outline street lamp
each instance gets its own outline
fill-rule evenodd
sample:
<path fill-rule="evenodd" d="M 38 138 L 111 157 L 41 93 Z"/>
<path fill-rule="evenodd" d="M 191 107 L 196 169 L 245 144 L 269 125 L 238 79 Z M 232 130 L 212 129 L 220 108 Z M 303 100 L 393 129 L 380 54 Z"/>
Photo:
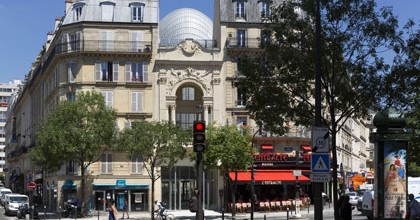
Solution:
<path fill-rule="evenodd" d="M 254 184 L 255 186 L 254 168 L 254 145 L 255 137 L 257 133 L 261 132 L 261 125 L 260 128 L 256 131 L 254 132 L 251 143 L 251 147 L 250 148 L 252 157 L 251 172 L 251 184 L 250 182 L 251 190 L 251 208 L 250 219 L 253 220 L 254 218 L 255 200 L 256 200 L 255 189 Z"/>

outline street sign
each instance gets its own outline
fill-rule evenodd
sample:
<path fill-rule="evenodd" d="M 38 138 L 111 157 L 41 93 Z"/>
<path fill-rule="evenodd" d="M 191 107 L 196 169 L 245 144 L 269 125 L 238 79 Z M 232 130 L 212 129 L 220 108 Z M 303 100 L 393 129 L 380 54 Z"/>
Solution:
<path fill-rule="evenodd" d="M 28 188 L 32 191 L 34 191 L 36 187 L 36 183 L 34 182 L 30 182 L 28 186 Z"/>
<path fill-rule="evenodd" d="M 328 127 L 313 127 L 312 130 L 312 152 L 315 153 L 328 153 L 329 151 L 329 132 Z"/>
<path fill-rule="evenodd" d="M 329 182 L 331 179 L 331 174 L 329 173 L 311 173 L 310 176 L 310 181 L 313 182 Z"/>
<path fill-rule="evenodd" d="M 293 170 L 293 176 L 298 177 L 302 175 L 302 174 L 301 170 Z"/>
<path fill-rule="evenodd" d="M 317 173 L 329 173 L 330 171 L 330 158 L 328 153 L 326 154 L 311 154 L 311 171 Z"/>

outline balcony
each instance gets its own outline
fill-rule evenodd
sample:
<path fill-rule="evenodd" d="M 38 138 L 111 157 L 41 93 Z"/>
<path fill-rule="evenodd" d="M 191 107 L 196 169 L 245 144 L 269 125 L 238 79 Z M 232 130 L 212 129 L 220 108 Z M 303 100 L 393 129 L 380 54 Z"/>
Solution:
<path fill-rule="evenodd" d="M 265 43 L 263 41 L 262 43 L 260 38 L 242 38 L 229 37 L 226 41 L 226 48 L 228 52 L 228 53 L 233 54 L 248 53 L 252 52 L 259 53 L 263 52 Z"/>
<path fill-rule="evenodd" d="M 171 49 L 175 48 L 181 43 L 187 40 L 191 40 L 196 43 L 198 43 L 201 47 L 206 49 L 208 50 L 212 50 L 218 47 L 217 42 L 216 40 L 206 39 L 201 39 L 197 40 L 193 39 L 161 39 L 159 45 L 159 49 Z"/>
<path fill-rule="evenodd" d="M 69 53 L 74 52 L 101 52 L 136 53 L 151 54 L 152 50 L 152 41 L 123 41 L 91 40 L 81 40 L 79 41 L 75 41 L 62 43 L 55 45 L 54 52 L 57 54 Z"/>

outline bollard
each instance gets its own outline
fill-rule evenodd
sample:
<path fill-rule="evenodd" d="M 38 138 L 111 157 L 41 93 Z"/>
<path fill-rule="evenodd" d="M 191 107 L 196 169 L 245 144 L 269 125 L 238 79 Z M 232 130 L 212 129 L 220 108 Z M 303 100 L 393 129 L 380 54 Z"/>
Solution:
<path fill-rule="evenodd" d="M 266 215 L 264 215 L 264 220 L 266 220 Z"/>
<path fill-rule="evenodd" d="M 46 206 L 44 204 L 44 220 L 46 219 Z"/>
<path fill-rule="evenodd" d="M 308 215 L 310 211 L 310 202 L 308 205 Z"/>
<path fill-rule="evenodd" d="M 99 220 L 99 215 L 100 217 L 99 212 L 99 208 L 98 210 L 97 214 L 98 212 L 97 218 L 98 216 L 98 220 Z"/>
<path fill-rule="evenodd" d="M 287 208 L 287 220 L 289 220 L 289 208 Z"/>
<path fill-rule="evenodd" d="M 59 206 L 58 213 L 59 220 L 61 219 L 61 206 Z"/>

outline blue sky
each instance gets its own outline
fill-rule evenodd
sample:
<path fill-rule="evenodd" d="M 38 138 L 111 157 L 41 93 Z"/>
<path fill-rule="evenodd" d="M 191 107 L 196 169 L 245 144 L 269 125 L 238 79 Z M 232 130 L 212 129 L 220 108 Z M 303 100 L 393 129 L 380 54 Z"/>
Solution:
<path fill-rule="evenodd" d="M 60 17 L 64 15 L 64 4 L 65 0 L 0 0 L 0 83 L 6 83 L 14 79 L 22 79 L 29 71 L 32 62 L 34 61 L 46 39 L 47 33 L 53 29 L 54 21 L 56 17 Z M 162 17 L 174 9 L 186 7 L 194 8 L 201 11 L 213 19 L 213 0 L 160 0 L 160 16 Z M 416 21 L 420 21 L 420 0 L 377 0 L 378 6 L 393 6 L 395 14 L 403 21 L 414 17 Z"/>

